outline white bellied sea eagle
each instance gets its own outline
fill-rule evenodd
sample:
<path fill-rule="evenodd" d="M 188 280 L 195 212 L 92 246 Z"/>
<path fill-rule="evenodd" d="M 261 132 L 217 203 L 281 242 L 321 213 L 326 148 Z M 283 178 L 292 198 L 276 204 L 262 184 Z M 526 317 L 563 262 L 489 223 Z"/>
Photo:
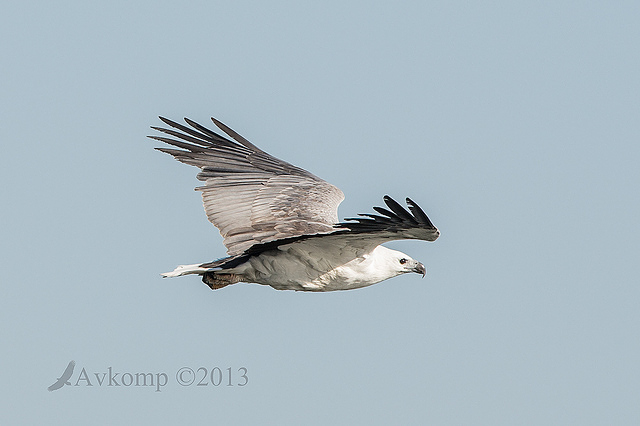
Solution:
<path fill-rule="evenodd" d="M 337 208 L 344 198 L 341 190 L 307 171 L 269 155 L 216 119 L 211 119 L 231 140 L 185 117 L 187 126 L 159 117 L 170 128 L 151 127 L 156 130 L 172 137 L 148 136 L 176 148 L 155 148 L 174 157 L 179 161 L 200 168 L 197 178 L 205 184 L 195 189 L 202 192 L 205 211 L 210 222 L 218 228 L 224 240 L 228 256 L 212 262 L 178 266 L 174 271 L 162 274 L 165 278 L 197 273 L 212 290 L 239 282 L 260 283 L 281 290 L 322 291 L 346 290 L 368 286 L 407 272 L 426 274 L 425 266 L 404 253 L 384 247 L 381 243 L 401 239 L 436 240 L 440 233 L 420 207 L 407 197 L 408 211 L 388 195 L 383 198 L 388 208 L 373 207 L 378 214 L 365 214 L 339 222 Z"/>

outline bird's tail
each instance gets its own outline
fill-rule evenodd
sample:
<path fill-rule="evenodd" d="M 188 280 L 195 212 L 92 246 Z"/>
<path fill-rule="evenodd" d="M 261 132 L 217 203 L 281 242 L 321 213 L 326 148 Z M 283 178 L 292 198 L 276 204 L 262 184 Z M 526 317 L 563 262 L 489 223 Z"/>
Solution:
<path fill-rule="evenodd" d="M 199 264 L 185 265 L 180 265 L 170 272 L 162 273 L 161 275 L 166 278 L 167 277 L 174 277 L 192 274 L 202 275 L 206 272 L 210 270 L 209 268 L 203 268 L 200 263 Z"/>

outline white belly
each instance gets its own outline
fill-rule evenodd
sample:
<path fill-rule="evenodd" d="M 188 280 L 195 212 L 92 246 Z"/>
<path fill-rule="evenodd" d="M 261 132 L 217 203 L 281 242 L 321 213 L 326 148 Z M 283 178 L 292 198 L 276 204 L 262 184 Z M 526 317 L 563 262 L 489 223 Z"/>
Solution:
<path fill-rule="evenodd" d="M 269 285 L 279 290 L 323 291 L 348 290 L 368 286 L 389 278 L 398 274 L 380 273 L 374 266 L 374 256 L 367 254 L 348 256 L 342 253 L 334 259 L 328 260 L 328 256 L 316 257 L 306 255 L 302 256 L 294 250 L 273 250 L 251 258 L 244 264 L 234 268 L 233 272 L 243 275 L 243 281 Z"/>

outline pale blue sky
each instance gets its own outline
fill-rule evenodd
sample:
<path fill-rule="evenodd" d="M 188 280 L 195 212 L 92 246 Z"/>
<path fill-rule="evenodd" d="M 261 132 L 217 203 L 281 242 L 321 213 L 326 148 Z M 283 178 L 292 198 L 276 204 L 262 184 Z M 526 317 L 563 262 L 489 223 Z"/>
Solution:
<path fill-rule="evenodd" d="M 0 424 L 199 424 L 423 424 L 441 425 L 640 424 L 640 288 L 638 284 L 640 149 L 640 7 L 637 2 L 383 2 L 107 2 L 8 2 L 0 18 L 2 64 L 0 68 L 1 158 L 1 360 Z M 386 195 L 418 201 L 443 234 L 439 241 L 391 243 L 428 266 L 425 280 L 412 273 L 360 290 L 322 294 L 287 292 L 242 283 L 213 293 L 195 277 L 162 280 L 159 275 L 181 263 L 208 261 L 225 255 L 220 236 L 204 217 L 194 169 L 152 149 L 159 144 L 145 138 L 159 114 L 178 120 L 185 116 L 206 124 L 213 115 L 270 153 L 321 176 L 345 191 L 340 217 L 369 212 Z M 54 392 L 46 391 L 73 358 L 77 363 L 73 384 L 80 372 L 167 373 L 170 382 L 159 393 L 148 387 L 68 386 Z M 248 386 L 179 386 L 175 373 L 181 368 L 248 368 Z"/>

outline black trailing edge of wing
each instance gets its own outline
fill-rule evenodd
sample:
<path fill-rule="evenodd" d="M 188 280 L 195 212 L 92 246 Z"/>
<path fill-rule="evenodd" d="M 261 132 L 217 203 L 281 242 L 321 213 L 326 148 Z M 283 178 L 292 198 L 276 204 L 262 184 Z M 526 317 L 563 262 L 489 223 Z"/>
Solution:
<path fill-rule="evenodd" d="M 354 232 L 375 232 L 386 231 L 395 232 L 418 228 L 432 230 L 438 229 L 432 223 L 422 209 L 413 201 L 409 198 L 405 198 L 409 209 L 408 211 L 389 196 L 385 195 L 383 199 L 388 208 L 372 207 L 380 215 L 370 214 L 359 214 L 360 218 L 345 218 L 344 220 L 350 222 L 342 222 L 335 226 L 341 228 L 346 228 Z"/>

